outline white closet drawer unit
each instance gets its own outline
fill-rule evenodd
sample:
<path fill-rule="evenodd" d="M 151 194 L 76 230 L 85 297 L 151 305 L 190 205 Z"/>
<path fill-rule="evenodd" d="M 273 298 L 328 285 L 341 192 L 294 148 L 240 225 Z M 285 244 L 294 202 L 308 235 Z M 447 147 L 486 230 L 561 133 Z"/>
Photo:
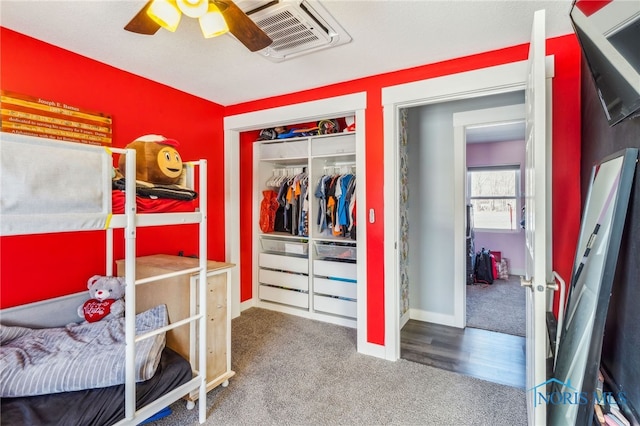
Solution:
<path fill-rule="evenodd" d="M 309 283 L 309 277 L 305 275 L 261 269 L 259 271 L 259 282 L 263 284 L 267 284 L 305 291 L 308 291 Z"/>
<path fill-rule="evenodd" d="M 314 293 L 319 294 L 334 296 L 352 299 L 357 299 L 357 284 L 353 282 L 348 282 L 344 281 L 327 279 L 314 277 L 313 284 Z"/>
<path fill-rule="evenodd" d="M 309 263 L 308 258 L 305 258 L 264 253 L 259 253 L 259 267 L 274 269 L 307 274 L 309 269 Z"/>
<path fill-rule="evenodd" d="M 346 134 L 344 135 L 312 139 L 311 146 L 311 156 L 340 154 L 351 154 L 355 153 L 356 141 L 354 134 Z"/>
<path fill-rule="evenodd" d="M 298 141 L 284 142 L 282 141 L 274 143 L 264 143 L 260 145 L 260 159 L 274 159 L 297 158 L 308 157 L 308 139 Z"/>
<path fill-rule="evenodd" d="M 357 302 L 353 301 L 317 295 L 314 295 L 313 299 L 314 303 L 314 310 L 316 311 L 353 318 L 357 318 Z"/>
<path fill-rule="evenodd" d="M 357 265 L 354 263 L 336 262 L 321 260 L 314 260 L 314 275 L 347 279 L 353 280 L 357 280 Z"/>
<path fill-rule="evenodd" d="M 297 291 L 278 288 L 265 285 L 259 285 L 259 298 L 262 300 L 275 302 L 308 309 L 309 305 L 309 297 L 308 293 Z"/>

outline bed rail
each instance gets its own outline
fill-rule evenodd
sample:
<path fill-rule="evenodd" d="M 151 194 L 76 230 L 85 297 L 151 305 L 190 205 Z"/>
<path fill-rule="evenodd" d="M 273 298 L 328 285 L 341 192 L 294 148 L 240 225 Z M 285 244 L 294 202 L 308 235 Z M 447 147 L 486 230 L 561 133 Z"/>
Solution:
<path fill-rule="evenodd" d="M 51 140 L 6 133 L 0 133 L 0 183 L 2 196 L 0 200 L 0 235 L 17 235 L 86 230 L 98 230 L 107 228 L 111 211 L 111 194 L 112 164 L 111 151 L 105 147 Z"/>

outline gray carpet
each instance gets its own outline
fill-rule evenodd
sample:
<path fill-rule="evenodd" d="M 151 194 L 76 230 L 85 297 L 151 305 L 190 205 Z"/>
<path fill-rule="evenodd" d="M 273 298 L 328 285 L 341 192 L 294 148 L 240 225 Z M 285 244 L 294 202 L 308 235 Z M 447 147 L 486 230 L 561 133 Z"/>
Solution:
<path fill-rule="evenodd" d="M 525 390 L 488 382 L 404 360 L 392 362 L 356 353 L 356 331 L 352 329 L 252 307 L 232 321 L 232 368 L 236 373 L 227 388 L 219 387 L 208 393 L 208 425 L 398 425 L 526 425 Z M 197 424 L 197 408 L 188 412 L 182 400 L 171 406 L 174 414 L 151 424 L 172 426 Z"/>
<path fill-rule="evenodd" d="M 520 285 L 520 277 L 510 275 L 509 280 L 494 280 L 493 285 L 481 284 L 467 285 L 467 327 L 482 329 L 520 336 L 526 336 L 525 297 L 525 291 Z"/>

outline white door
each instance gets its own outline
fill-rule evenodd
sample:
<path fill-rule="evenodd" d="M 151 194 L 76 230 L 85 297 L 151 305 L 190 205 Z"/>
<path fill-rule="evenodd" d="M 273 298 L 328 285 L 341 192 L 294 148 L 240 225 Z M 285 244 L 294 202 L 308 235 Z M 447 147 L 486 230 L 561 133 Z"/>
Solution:
<path fill-rule="evenodd" d="M 550 214 L 550 163 L 548 155 L 550 151 L 546 136 L 546 92 L 545 69 L 545 14 L 543 10 L 535 12 L 529 55 L 529 67 L 525 99 L 527 113 L 526 126 L 525 199 L 526 276 L 523 282 L 525 286 L 527 309 L 526 358 L 527 377 L 526 382 L 529 425 L 546 425 L 546 404 L 535 404 L 534 400 L 536 393 L 533 389 L 547 380 L 546 373 L 547 341 L 546 320 L 547 284 L 551 269 L 550 258 L 551 242 L 549 229 L 551 225 Z"/>

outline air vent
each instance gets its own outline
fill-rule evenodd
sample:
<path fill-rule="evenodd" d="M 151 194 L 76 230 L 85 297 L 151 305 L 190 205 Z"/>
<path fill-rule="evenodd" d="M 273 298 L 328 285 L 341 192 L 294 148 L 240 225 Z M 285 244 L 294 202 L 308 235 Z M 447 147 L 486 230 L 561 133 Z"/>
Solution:
<path fill-rule="evenodd" d="M 305 0 L 301 1 L 275 1 L 267 2 L 257 7 L 255 2 L 246 2 L 247 6 L 238 1 L 238 6 L 244 10 L 250 17 L 273 41 L 272 45 L 258 52 L 256 52 L 273 61 L 278 62 L 305 54 L 350 42 L 351 38 L 319 2 Z M 244 8 L 250 6 L 250 11 Z"/>

